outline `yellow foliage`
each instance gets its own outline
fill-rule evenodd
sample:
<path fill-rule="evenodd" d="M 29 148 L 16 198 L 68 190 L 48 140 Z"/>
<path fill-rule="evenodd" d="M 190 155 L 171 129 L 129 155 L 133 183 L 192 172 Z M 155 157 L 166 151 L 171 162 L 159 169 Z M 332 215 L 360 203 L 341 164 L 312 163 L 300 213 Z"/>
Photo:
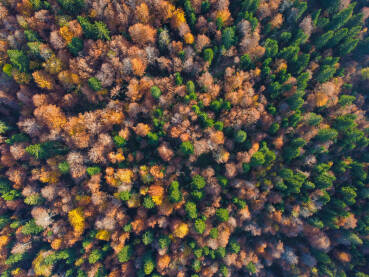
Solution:
<path fill-rule="evenodd" d="M 59 30 L 60 34 L 67 43 L 70 43 L 71 42 L 73 38 L 73 34 L 71 30 L 70 30 L 68 26 L 64 25 L 66 26 L 61 27 Z"/>
<path fill-rule="evenodd" d="M 132 183 L 132 179 L 134 175 L 133 171 L 129 169 L 118 169 L 115 175 L 119 180 L 121 183 L 126 184 L 130 184 Z"/>
<path fill-rule="evenodd" d="M 54 250 L 58 250 L 60 247 L 62 243 L 62 241 L 59 237 L 58 239 L 53 240 L 51 244 L 51 246 Z"/>
<path fill-rule="evenodd" d="M 0 236 L 0 249 L 7 245 L 9 241 L 9 237 L 5 235 L 1 235 L 3 236 Z"/>
<path fill-rule="evenodd" d="M 130 208 L 135 208 L 140 206 L 140 202 L 139 195 L 137 194 L 132 194 L 130 199 L 127 202 L 127 206 Z"/>
<path fill-rule="evenodd" d="M 194 42 L 194 37 L 191 33 L 187 33 L 184 35 L 184 39 L 186 43 L 187 44 L 193 44 Z"/>
<path fill-rule="evenodd" d="M 46 71 L 51 74 L 55 74 L 59 73 L 62 69 L 62 63 L 60 59 L 59 59 L 54 55 L 52 55 L 43 65 Z"/>
<path fill-rule="evenodd" d="M 153 202 L 157 205 L 161 205 L 163 200 L 164 194 L 164 188 L 162 186 L 156 185 L 151 185 L 149 189 L 149 193 L 152 198 Z"/>
<path fill-rule="evenodd" d="M 62 71 L 58 74 L 58 78 L 61 83 L 67 86 L 76 85 L 80 84 L 81 83 L 80 79 L 78 75 L 70 72 L 71 71 Z"/>
<path fill-rule="evenodd" d="M 77 208 L 75 209 L 70 211 L 68 214 L 69 221 L 73 228 L 76 234 L 82 234 L 84 231 L 85 225 L 85 221 L 82 209 L 81 208 Z"/>
<path fill-rule="evenodd" d="M 50 90 L 53 88 L 53 79 L 46 73 L 42 71 L 36 71 L 32 73 L 32 75 L 35 81 L 40 88 L 42 88 Z"/>
<path fill-rule="evenodd" d="M 143 76 L 145 72 L 146 66 L 140 59 L 134 58 L 132 59 L 131 60 L 132 70 L 135 75 L 138 76 Z"/>
<path fill-rule="evenodd" d="M 164 174 L 163 170 L 160 166 L 156 165 L 155 165 L 150 168 L 150 174 L 154 177 L 160 179 L 164 178 Z"/>
<path fill-rule="evenodd" d="M 140 194 L 142 195 L 146 195 L 148 192 L 149 188 L 145 186 L 144 186 L 140 188 Z"/>
<path fill-rule="evenodd" d="M 230 10 L 221 10 L 217 12 L 217 16 L 216 17 L 221 19 L 223 23 L 227 22 L 228 18 L 229 19 L 231 15 L 229 11 Z"/>
<path fill-rule="evenodd" d="M 96 233 L 96 238 L 100 240 L 109 241 L 110 237 L 110 235 L 109 231 L 105 230 L 99 230 L 97 234 Z"/>
<path fill-rule="evenodd" d="M 31 79 L 31 75 L 24 72 L 21 72 L 14 68 L 12 70 L 12 76 L 17 83 L 20 84 L 27 84 L 29 83 Z"/>
<path fill-rule="evenodd" d="M 317 92 L 319 93 L 316 93 L 315 98 L 315 103 L 317 107 L 321 107 L 327 104 L 328 100 L 328 96 L 321 92 Z"/>
<path fill-rule="evenodd" d="M 52 265 L 48 265 L 43 263 L 46 256 L 50 254 L 50 251 L 46 252 L 44 251 L 40 251 L 39 255 L 32 261 L 34 272 L 36 276 L 44 276 L 46 277 L 51 276 L 52 272 Z"/>
<path fill-rule="evenodd" d="M 184 11 L 181 9 L 176 9 L 172 17 L 171 21 L 174 28 L 178 28 L 181 24 L 186 22 L 185 15 Z"/>
<path fill-rule="evenodd" d="M 182 238 L 183 238 L 188 234 L 189 230 L 188 225 L 185 223 L 180 223 L 176 228 L 173 233 L 175 237 Z"/>
<path fill-rule="evenodd" d="M 52 171 L 47 171 L 43 168 L 42 167 L 39 180 L 44 183 L 48 183 L 53 184 L 58 182 L 61 175 L 61 174 L 58 170 Z"/>
<path fill-rule="evenodd" d="M 141 3 L 141 5 L 137 6 L 136 7 L 136 16 L 137 18 L 140 22 L 145 24 L 148 23 L 149 19 L 149 9 L 146 3 Z"/>
<path fill-rule="evenodd" d="M 76 260 L 75 265 L 76 266 L 81 266 L 83 264 L 84 260 L 83 258 L 80 258 Z"/>

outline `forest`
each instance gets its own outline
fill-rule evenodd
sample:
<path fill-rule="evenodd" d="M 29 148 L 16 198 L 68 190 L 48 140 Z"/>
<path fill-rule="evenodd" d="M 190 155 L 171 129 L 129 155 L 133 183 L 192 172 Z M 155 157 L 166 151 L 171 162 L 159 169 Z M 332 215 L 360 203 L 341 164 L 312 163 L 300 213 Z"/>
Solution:
<path fill-rule="evenodd" d="M 0 0 L 0 277 L 48 276 L 55 277 L 239 277 L 369 277 L 369 0 L 8 0 Z"/>

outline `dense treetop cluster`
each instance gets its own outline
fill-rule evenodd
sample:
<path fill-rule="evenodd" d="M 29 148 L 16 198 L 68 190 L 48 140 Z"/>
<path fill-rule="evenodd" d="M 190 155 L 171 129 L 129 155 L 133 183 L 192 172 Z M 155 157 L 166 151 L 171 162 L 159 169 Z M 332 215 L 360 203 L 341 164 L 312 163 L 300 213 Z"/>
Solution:
<path fill-rule="evenodd" d="M 36 0 L 0 0 L 0 277 L 42 276 L 111 277 L 128 276 L 210 277 L 214 276 L 369 277 L 369 123 L 368 119 L 369 63 L 369 0 L 363 0 Z"/>

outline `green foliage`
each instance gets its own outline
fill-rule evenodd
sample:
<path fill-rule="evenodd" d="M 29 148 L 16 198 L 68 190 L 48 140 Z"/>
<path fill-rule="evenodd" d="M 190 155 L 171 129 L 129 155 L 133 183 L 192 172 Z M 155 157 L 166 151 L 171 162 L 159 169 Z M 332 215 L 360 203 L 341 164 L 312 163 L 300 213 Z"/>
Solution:
<path fill-rule="evenodd" d="M 110 40 L 110 32 L 107 27 L 105 23 L 101 21 L 97 21 L 94 23 L 96 30 L 97 34 L 96 35 L 98 39 L 109 40 Z"/>
<path fill-rule="evenodd" d="M 12 265 L 17 263 L 23 260 L 25 255 L 23 252 L 23 254 L 21 253 L 16 253 L 18 254 L 13 254 L 9 256 L 5 262 L 6 265 Z"/>
<path fill-rule="evenodd" d="M 210 63 L 208 64 L 211 64 L 214 57 L 214 53 L 212 49 L 210 48 L 206 48 L 203 53 L 204 60 L 208 62 Z"/>
<path fill-rule="evenodd" d="M 65 161 L 63 162 L 62 162 L 58 164 L 58 168 L 62 174 L 66 174 L 68 173 L 70 168 L 68 163 Z"/>
<path fill-rule="evenodd" d="M 143 234 L 142 239 L 142 241 L 144 245 L 148 245 L 152 243 L 154 239 L 154 236 L 152 231 L 150 230 L 148 231 L 147 231 Z"/>
<path fill-rule="evenodd" d="M 187 215 L 190 219 L 194 219 L 197 218 L 198 214 L 197 213 L 197 208 L 195 203 L 190 201 L 188 201 L 185 205 L 185 210 L 187 214 Z"/>
<path fill-rule="evenodd" d="M 22 227 L 21 232 L 26 235 L 36 235 L 42 232 L 43 230 L 43 228 L 42 227 L 37 225 L 33 219 L 29 221 L 24 225 Z"/>
<path fill-rule="evenodd" d="M 150 275 L 154 270 L 155 269 L 155 265 L 154 261 L 151 256 L 150 257 L 146 257 L 144 261 L 144 272 L 146 275 Z"/>
<path fill-rule="evenodd" d="M 185 155 L 193 154 L 194 150 L 194 148 L 193 144 L 189 141 L 185 141 L 181 143 L 180 148 L 181 152 Z"/>
<path fill-rule="evenodd" d="M 251 166 L 254 167 L 260 166 L 264 164 L 265 162 L 265 158 L 264 154 L 260 151 L 256 152 L 252 157 L 250 163 Z"/>
<path fill-rule="evenodd" d="M 315 41 L 315 45 L 317 49 L 320 49 L 326 46 L 327 43 L 332 39 L 334 35 L 334 31 L 329 31 L 319 36 Z"/>
<path fill-rule="evenodd" d="M 211 238 L 215 239 L 218 238 L 218 229 L 217 228 L 213 228 L 210 230 L 210 234 L 209 234 Z"/>
<path fill-rule="evenodd" d="M 84 0 L 58 0 L 58 2 L 64 12 L 71 15 L 75 15 L 80 14 L 85 5 Z"/>
<path fill-rule="evenodd" d="M 169 237 L 165 235 L 163 235 L 163 236 L 159 238 L 158 242 L 159 244 L 159 248 L 162 249 L 168 249 L 168 248 L 170 245 L 171 241 Z"/>
<path fill-rule="evenodd" d="M 0 194 L 2 198 L 6 201 L 11 201 L 15 199 L 20 197 L 22 195 L 16 190 L 11 188 L 10 184 L 9 183 L 6 179 L 2 179 L 1 177 L 0 182 Z"/>
<path fill-rule="evenodd" d="M 196 219 L 195 222 L 194 227 L 195 231 L 199 233 L 200 234 L 201 234 L 205 231 L 206 225 L 204 220 L 200 219 Z"/>
<path fill-rule="evenodd" d="M 42 203 L 44 200 L 40 194 L 38 193 L 36 193 L 28 196 L 24 199 L 24 203 L 26 203 L 28 205 L 38 205 L 42 204 Z"/>
<path fill-rule="evenodd" d="M 316 140 L 320 142 L 326 142 L 331 140 L 335 140 L 337 138 L 338 134 L 338 133 L 335 129 L 329 128 L 324 128 L 326 129 L 321 129 L 315 137 Z"/>
<path fill-rule="evenodd" d="M 155 207 L 156 206 L 154 201 L 152 200 L 151 196 L 147 195 L 147 197 L 146 195 L 143 202 L 143 206 L 148 209 L 151 209 Z"/>
<path fill-rule="evenodd" d="M 169 199 L 172 203 L 176 203 L 181 201 L 182 199 L 182 194 L 179 188 L 179 184 L 178 181 L 174 181 L 170 184 L 169 189 Z"/>
<path fill-rule="evenodd" d="M 265 55 L 263 55 L 267 58 L 271 58 L 275 57 L 278 53 L 278 42 L 275 40 L 268 38 L 267 38 L 264 45 L 265 49 Z"/>
<path fill-rule="evenodd" d="M 25 53 L 23 51 L 19 50 L 7 50 L 7 53 L 9 57 L 10 61 L 14 67 L 15 67 L 21 72 L 27 72 L 29 68 L 29 59 Z"/>
<path fill-rule="evenodd" d="M 26 36 L 27 41 L 32 42 L 38 41 L 40 40 L 38 35 L 35 31 L 31 30 L 25 30 L 24 32 L 25 38 Z"/>
<path fill-rule="evenodd" d="M 247 134 L 246 132 L 242 130 L 238 130 L 235 135 L 235 140 L 237 143 L 241 143 L 245 142 L 247 138 Z"/>
<path fill-rule="evenodd" d="M 86 171 L 87 171 L 88 175 L 92 176 L 100 173 L 101 172 L 101 168 L 97 166 L 93 166 L 95 167 L 88 167 Z"/>
<path fill-rule="evenodd" d="M 101 90 L 102 89 L 100 81 L 96 78 L 94 77 L 92 77 L 88 79 L 88 84 L 91 89 L 96 92 L 97 91 Z"/>
<path fill-rule="evenodd" d="M 126 142 L 126 140 L 122 137 L 118 135 L 117 135 L 113 137 L 113 140 L 115 144 L 117 147 L 121 147 L 125 146 Z"/>
<path fill-rule="evenodd" d="M 350 6 L 345 9 L 342 10 L 338 13 L 332 17 L 332 19 L 327 27 L 331 30 L 336 30 L 340 28 L 349 20 L 352 15 L 355 4 L 351 4 Z"/>
<path fill-rule="evenodd" d="M 83 45 L 84 47 L 83 41 L 82 39 L 75 37 L 74 37 L 71 42 L 67 45 L 69 50 L 73 56 L 77 56 L 79 52 L 83 50 Z"/>
<path fill-rule="evenodd" d="M 192 94 L 195 93 L 195 85 L 193 81 L 189 80 L 186 84 L 186 91 L 188 94 Z"/>
<path fill-rule="evenodd" d="M 124 263 L 128 262 L 131 258 L 133 254 L 133 249 L 131 245 L 125 245 L 122 249 L 117 255 L 119 262 Z"/>
<path fill-rule="evenodd" d="M 314 113 L 310 113 L 308 117 L 307 123 L 311 126 L 319 126 L 323 119 L 322 116 Z"/>
<path fill-rule="evenodd" d="M 206 182 L 204 178 L 202 176 L 198 175 L 194 175 L 192 178 L 192 180 L 191 184 L 193 189 L 197 189 L 199 190 L 204 188 L 206 184 Z"/>
<path fill-rule="evenodd" d="M 178 86 L 183 84 L 183 79 L 180 74 L 181 73 L 177 72 L 174 74 L 175 78 L 176 85 L 178 85 Z"/>
<path fill-rule="evenodd" d="M 227 209 L 223 208 L 220 208 L 216 210 L 216 215 L 218 220 L 222 222 L 224 222 L 228 221 L 229 217 L 229 213 Z"/>
<path fill-rule="evenodd" d="M 160 89 L 156 86 L 152 86 L 150 90 L 152 95 L 155 99 L 159 99 L 162 93 Z"/>
<path fill-rule="evenodd" d="M 229 274 L 228 268 L 224 265 L 223 264 L 220 268 L 220 273 L 223 275 L 221 276 L 227 277 Z"/>
<path fill-rule="evenodd" d="M 57 142 L 52 141 L 48 141 L 40 144 L 36 144 L 30 145 L 25 149 L 27 153 L 28 153 L 37 159 L 46 159 L 55 155 L 62 154 L 67 150 L 65 147 Z"/>
<path fill-rule="evenodd" d="M 241 248 L 239 243 L 237 241 L 233 240 L 231 241 L 230 241 L 229 245 L 231 252 L 238 254 L 239 253 Z"/>
<path fill-rule="evenodd" d="M 97 249 L 93 249 L 90 254 L 88 258 L 88 260 L 90 264 L 94 264 L 99 261 L 103 258 L 103 254 L 101 250 Z"/>
<path fill-rule="evenodd" d="M 250 70 L 255 68 L 255 66 L 253 62 L 248 54 L 245 54 L 241 56 L 240 61 L 241 68 L 244 70 Z"/>
<path fill-rule="evenodd" d="M 246 270 L 251 273 L 253 274 L 256 273 L 256 267 L 254 263 L 250 262 L 246 267 Z"/>
<path fill-rule="evenodd" d="M 231 46 L 235 45 L 237 40 L 236 38 L 235 29 L 232 27 L 228 27 L 224 29 L 222 33 L 222 41 L 225 48 L 227 49 L 231 48 Z"/>

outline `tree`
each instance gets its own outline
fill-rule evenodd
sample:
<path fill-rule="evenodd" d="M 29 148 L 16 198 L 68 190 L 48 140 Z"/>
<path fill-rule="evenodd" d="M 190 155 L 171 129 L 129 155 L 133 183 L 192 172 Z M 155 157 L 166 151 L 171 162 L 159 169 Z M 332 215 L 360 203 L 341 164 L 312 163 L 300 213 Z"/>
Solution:
<path fill-rule="evenodd" d="M 206 48 L 208 49 L 205 49 L 203 53 L 204 59 L 205 61 L 209 62 L 210 65 L 213 59 L 214 55 L 214 54 L 213 50 L 210 48 Z"/>
<path fill-rule="evenodd" d="M 222 41 L 225 48 L 227 49 L 232 48 L 230 47 L 236 43 L 236 38 L 235 31 L 234 27 L 228 27 L 224 29 L 222 33 Z"/>
<path fill-rule="evenodd" d="M 145 244 L 143 245 L 148 245 L 152 243 L 154 239 L 154 236 L 152 231 L 150 230 L 149 230 L 145 232 L 142 237 L 142 242 Z"/>
<path fill-rule="evenodd" d="M 69 164 L 65 161 L 60 163 L 59 162 L 58 167 L 59 169 L 62 174 L 66 174 L 68 173 L 70 168 L 69 169 Z"/>
<path fill-rule="evenodd" d="M 246 132 L 242 130 L 238 130 L 235 135 L 235 140 L 237 143 L 241 143 L 245 142 L 247 137 L 247 133 Z"/>
<path fill-rule="evenodd" d="M 96 249 L 92 250 L 88 258 L 90 264 L 94 264 L 103 258 L 103 252 L 99 249 Z"/>
<path fill-rule="evenodd" d="M 26 235 L 36 235 L 43 231 L 43 229 L 42 227 L 37 225 L 33 219 L 29 221 L 24 225 L 22 227 L 21 232 Z"/>
<path fill-rule="evenodd" d="M 97 39 L 101 39 L 110 40 L 110 32 L 107 27 L 105 23 L 101 21 L 97 21 L 94 23 L 96 31 L 96 35 Z"/>
<path fill-rule="evenodd" d="M 204 220 L 200 219 L 196 219 L 195 222 L 194 226 L 196 233 L 197 231 L 200 235 L 201 234 L 205 231 L 206 225 Z"/>
<path fill-rule="evenodd" d="M 97 32 L 96 25 L 92 24 L 87 18 L 82 16 L 78 16 L 77 18 L 83 30 L 83 33 L 86 38 L 93 39 L 97 40 Z"/>
<path fill-rule="evenodd" d="M 71 52 L 73 56 L 77 56 L 79 52 L 83 50 L 83 40 L 79 38 L 75 37 L 74 37 L 70 43 L 68 43 L 68 48 L 70 52 Z"/>
<path fill-rule="evenodd" d="M 94 77 L 92 77 L 88 79 L 88 84 L 92 90 L 97 91 L 101 90 L 102 89 L 100 81 L 96 78 Z"/>
<path fill-rule="evenodd" d="M 223 208 L 220 208 L 216 210 L 216 214 L 217 218 L 220 222 L 224 222 L 228 221 L 229 217 L 229 213 L 227 209 Z"/>
<path fill-rule="evenodd" d="M 169 199 L 172 203 L 176 203 L 181 201 L 182 199 L 182 194 L 179 188 L 179 184 L 178 181 L 174 181 L 170 184 L 169 189 Z"/>
<path fill-rule="evenodd" d="M 152 86 L 150 90 L 152 95 L 155 99 L 159 99 L 162 93 L 160 89 L 156 86 Z"/>
<path fill-rule="evenodd" d="M 248 54 L 243 54 L 245 55 L 242 55 L 240 60 L 241 68 L 244 70 L 250 70 L 255 68 L 255 66 L 253 62 Z"/>
<path fill-rule="evenodd" d="M 7 50 L 7 53 L 10 59 L 10 62 L 21 72 L 27 72 L 29 68 L 29 59 L 25 53 L 23 51 L 19 50 Z"/>
<path fill-rule="evenodd" d="M 332 39 L 334 35 L 334 31 L 329 31 L 319 36 L 315 41 L 315 45 L 317 49 L 321 49 L 321 48 L 325 47 L 326 44 Z"/>
<path fill-rule="evenodd" d="M 349 7 L 340 11 L 340 12 L 333 16 L 332 19 L 327 27 L 328 29 L 333 30 L 337 30 L 343 26 L 351 17 L 353 12 L 354 6 L 355 8 L 356 3 L 352 3 L 354 4 L 349 5 Z"/>
<path fill-rule="evenodd" d="M 315 137 L 316 140 L 320 142 L 326 142 L 330 140 L 335 140 L 337 138 L 338 134 L 338 133 L 335 129 L 329 128 L 324 128 L 326 129 L 321 129 Z"/>
<path fill-rule="evenodd" d="M 195 203 L 191 201 L 188 201 L 185 205 L 185 210 L 187 214 L 187 215 L 190 219 L 194 219 L 197 218 L 198 214 L 197 216 L 197 208 Z"/>
<path fill-rule="evenodd" d="M 338 51 L 339 49 L 339 52 L 340 56 L 344 56 L 350 53 L 355 49 L 359 42 L 359 39 L 355 39 L 349 38 L 340 45 Z"/>
<path fill-rule="evenodd" d="M 119 262 L 124 263 L 128 262 L 133 254 L 133 249 L 131 245 L 125 245 L 122 249 L 118 254 L 118 258 Z"/>
<path fill-rule="evenodd" d="M 189 141 L 186 141 L 181 143 L 180 148 L 181 152 L 185 155 L 193 154 L 194 150 L 194 148 L 193 144 Z"/>
<path fill-rule="evenodd" d="M 152 259 L 151 255 L 147 255 L 149 256 L 145 257 L 144 262 L 144 271 L 145 275 L 149 275 L 153 272 L 155 268 L 155 264 L 153 259 Z"/>
<path fill-rule="evenodd" d="M 275 40 L 268 38 L 267 38 L 264 45 L 265 49 L 265 57 L 267 58 L 271 58 L 275 57 L 278 53 L 278 42 Z"/>
<path fill-rule="evenodd" d="M 253 167 L 255 167 L 263 165 L 265 162 L 265 158 L 264 154 L 260 151 L 257 152 L 252 156 L 250 164 Z"/>
<path fill-rule="evenodd" d="M 193 189 L 197 189 L 199 190 L 204 188 L 206 184 L 206 182 L 204 178 L 202 176 L 198 175 L 194 175 L 192 178 L 192 180 L 191 184 Z"/>
<path fill-rule="evenodd" d="M 316 78 L 317 82 L 322 83 L 324 83 L 328 81 L 333 77 L 336 72 L 336 68 L 334 66 L 328 65 L 323 65 L 316 76 Z"/>
<path fill-rule="evenodd" d="M 97 166 L 93 166 L 95 167 L 88 167 L 86 171 L 87 171 L 87 173 L 91 176 L 98 174 L 101 172 L 101 168 Z"/>
<path fill-rule="evenodd" d="M 80 14 L 85 5 L 84 0 L 58 0 L 58 2 L 61 6 L 63 11 L 68 14 L 71 15 L 75 15 Z"/>

